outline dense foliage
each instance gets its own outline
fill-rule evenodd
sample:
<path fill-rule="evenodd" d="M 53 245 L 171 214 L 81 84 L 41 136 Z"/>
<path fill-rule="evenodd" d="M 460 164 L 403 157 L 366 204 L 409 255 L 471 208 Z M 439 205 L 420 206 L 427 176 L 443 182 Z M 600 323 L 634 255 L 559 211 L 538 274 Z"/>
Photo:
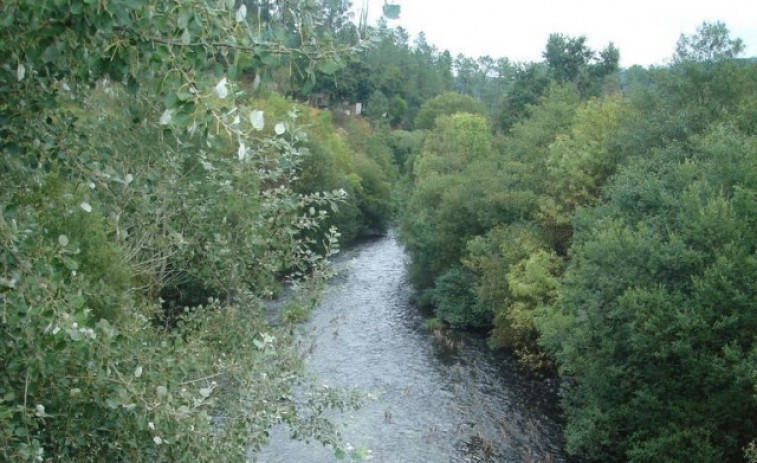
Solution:
<path fill-rule="evenodd" d="M 4 461 L 242 461 L 265 442 L 271 425 L 288 422 L 296 438 L 319 440 L 344 455 L 336 427 L 324 418 L 326 410 L 354 405 L 354 398 L 327 388 L 304 387 L 305 398 L 293 396 L 301 362 L 287 329 L 267 326 L 263 302 L 287 281 L 298 287 L 315 289 L 327 274 L 326 259 L 338 249 L 339 225 L 352 237 L 384 227 L 389 213 L 388 183 L 393 174 L 392 151 L 363 126 L 340 135 L 327 117 L 264 91 L 279 70 L 290 68 L 293 83 L 338 65 L 363 45 L 342 45 L 321 27 L 326 10 L 319 3 L 286 4 L 193 0 L 174 2 L 124 0 L 52 2 L 10 0 L 0 6 L 0 122 L 0 340 L 2 347 L 0 382 L 0 459 Z M 309 156 L 331 161 L 332 169 L 322 175 Z M 292 304 L 311 304 L 306 290 Z"/>
<path fill-rule="evenodd" d="M 318 81 L 314 91 L 328 96 L 331 101 L 362 102 L 365 107 L 365 116 L 376 125 L 387 124 L 393 127 L 411 129 L 419 110 L 426 100 L 453 89 L 455 79 L 452 74 L 453 60 L 448 51 L 441 52 L 427 42 L 424 35 L 420 34 L 413 44 L 408 43 L 408 33 L 401 28 L 391 29 L 382 21 L 377 28 L 370 30 L 378 39 L 373 47 L 359 58 L 347 62 L 345 67 Z"/>
<path fill-rule="evenodd" d="M 423 34 L 410 46 L 406 30 L 352 24 L 347 1 L 327 0 L 300 2 L 212 0 L 9 1 L 0 5 L 0 299 L 0 364 L 0 458 L 4 461 L 227 461 L 248 459 L 266 441 L 271 425 L 288 423 L 295 438 L 319 440 L 344 456 L 337 428 L 325 418 L 329 409 L 354 406 L 356 398 L 327 388 L 299 387 L 301 359 L 291 347 L 292 328 L 269 326 L 263 302 L 289 283 L 299 290 L 281 317 L 282 323 L 302 320 L 328 270 L 327 260 L 342 244 L 387 231 L 396 207 L 399 234 L 410 255 L 410 277 L 436 317 L 430 325 L 487 330 L 492 346 L 507 347 L 535 374 L 560 374 L 568 451 L 593 461 L 757 461 L 757 63 L 738 58 L 743 46 L 721 23 L 705 24 L 692 36 L 682 36 L 669 66 L 618 70 L 619 52 L 611 43 L 599 53 L 587 47 L 585 37 L 550 36 L 541 63 L 512 63 L 505 59 L 453 57 L 427 43 Z M 364 103 L 364 119 L 345 114 L 346 103 Z"/>
<path fill-rule="evenodd" d="M 568 451 L 595 461 L 740 461 L 755 455 L 753 440 L 757 434 L 757 293 L 755 289 L 757 210 L 757 69 L 753 61 L 738 59 L 742 42 L 730 38 L 724 24 L 704 24 L 693 36 L 682 36 L 670 66 L 617 72 L 618 52 L 612 45 L 598 54 L 586 48 L 584 39 L 552 35 L 542 62 L 514 68 L 504 89 L 502 112 L 489 110 L 495 129 L 505 135 L 492 137 L 489 125 L 468 106 L 460 105 L 459 113 L 436 118 L 414 160 L 400 215 L 400 234 L 411 256 L 411 277 L 421 292 L 420 300 L 433 305 L 437 319 L 450 326 L 489 329 L 493 344 L 511 348 L 524 365 L 538 372 L 560 372 Z M 435 102 L 430 111 L 452 113 Z"/>

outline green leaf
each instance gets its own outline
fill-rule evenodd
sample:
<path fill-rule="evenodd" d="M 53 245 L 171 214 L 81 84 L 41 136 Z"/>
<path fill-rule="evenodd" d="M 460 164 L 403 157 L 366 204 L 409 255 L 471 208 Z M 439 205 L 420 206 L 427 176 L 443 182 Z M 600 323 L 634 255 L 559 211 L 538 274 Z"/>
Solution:
<path fill-rule="evenodd" d="M 180 11 L 178 15 L 178 20 L 177 24 L 178 28 L 186 30 L 190 20 L 194 15 L 194 11 L 187 9 L 183 9 L 185 10 Z"/>
<path fill-rule="evenodd" d="M 342 68 L 343 66 L 340 61 L 334 60 L 330 60 L 326 61 L 318 63 L 318 68 L 323 74 L 331 75 Z"/>
<path fill-rule="evenodd" d="M 68 302 L 71 304 L 74 309 L 80 309 L 84 306 L 85 302 L 85 298 L 82 296 L 77 294 L 75 295 L 68 295 L 67 298 Z"/>
<path fill-rule="evenodd" d="M 183 89 L 176 92 L 176 98 L 180 101 L 184 102 L 193 100 L 194 96 L 192 93 L 184 89 Z"/>
<path fill-rule="evenodd" d="M 74 270 L 78 270 L 79 266 L 78 262 L 70 258 L 64 256 L 63 260 L 64 266 L 68 269 L 73 271 Z"/>
<path fill-rule="evenodd" d="M 261 63 L 267 66 L 271 66 L 275 64 L 277 60 L 276 56 L 272 54 L 264 54 L 258 55 L 259 59 Z"/>
<path fill-rule="evenodd" d="M 240 75 L 239 68 L 235 65 L 231 64 L 227 69 L 227 72 L 229 79 L 234 80 L 238 79 Z"/>

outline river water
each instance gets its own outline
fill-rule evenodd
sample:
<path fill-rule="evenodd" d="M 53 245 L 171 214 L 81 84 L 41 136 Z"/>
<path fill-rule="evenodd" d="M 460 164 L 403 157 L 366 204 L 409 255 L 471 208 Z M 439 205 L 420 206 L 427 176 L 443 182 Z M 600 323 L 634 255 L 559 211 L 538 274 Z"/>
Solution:
<path fill-rule="evenodd" d="M 308 345 L 307 369 L 322 383 L 334 387 L 357 388 L 372 395 L 358 410 L 336 415 L 333 421 L 344 424 L 342 434 L 346 442 L 371 449 L 374 462 L 389 463 L 504 462 L 564 462 L 559 424 L 552 418 L 556 413 L 554 388 L 550 381 L 525 378 L 511 358 L 492 354 L 481 336 L 466 334 L 443 338 L 423 329 L 423 318 L 412 304 L 413 293 L 406 277 L 404 252 L 392 235 L 362 245 L 337 261 L 341 271 L 305 326 L 302 342 Z M 272 432 L 272 443 L 255 457 L 260 463 L 334 462 L 333 452 L 316 443 L 308 444 L 290 440 L 284 428 Z"/>

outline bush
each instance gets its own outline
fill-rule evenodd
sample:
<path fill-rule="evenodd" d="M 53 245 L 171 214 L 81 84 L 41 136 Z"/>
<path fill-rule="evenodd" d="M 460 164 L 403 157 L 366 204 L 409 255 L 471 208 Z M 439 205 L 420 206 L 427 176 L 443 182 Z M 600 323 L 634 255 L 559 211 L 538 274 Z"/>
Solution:
<path fill-rule="evenodd" d="M 297 193 L 293 188 L 299 174 L 305 138 L 291 104 L 283 116 L 251 99 L 234 79 L 244 68 L 261 72 L 259 60 L 277 61 L 273 49 L 257 48 L 254 59 L 246 45 L 258 27 L 230 2 L 213 4 L 200 0 L 172 2 L 117 0 L 98 4 L 13 0 L 1 4 L 0 46 L 12 51 L 1 64 L 16 71 L 1 74 L 0 141 L 0 342 L 4 346 L 0 379 L 0 461 L 131 461 L 135 462 L 240 461 L 266 442 L 270 426 L 285 422 L 302 438 L 315 438 L 342 453 L 335 428 L 323 416 L 329 408 L 353 405 L 353 399 L 331 390 L 313 390 L 312 400 L 297 403 L 292 395 L 301 363 L 286 331 L 276 332 L 263 321 L 260 298 L 274 293 L 285 277 L 302 286 L 317 286 L 327 276 L 326 259 L 338 246 L 335 229 L 307 235 L 322 225 L 332 204 L 345 199 L 341 193 Z M 310 57 L 319 47 L 310 39 L 305 43 L 286 42 Z"/>
<path fill-rule="evenodd" d="M 757 207 L 755 201 L 754 138 L 719 126 L 706 136 L 693 138 L 690 152 L 672 146 L 632 163 L 612 181 L 608 205 L 579 213 L 573 254 L 551 317 L 542 320 L 543 340 L 556 357 L 561 373 L 568 379 L 564 384 L 564 405 L 568 419 L 566 433 L 569 449 L 597 458 L 673 461 L 690 458 L 699 461 L 740 461 L 743 448 L 755 434 L 757 404 L 754 394 L 755 331 L 757 327 L 757 294 L 752 283 L 757 276 L 755 253 Z"/>
<path fill-rule="evenodd" d="M 447 92 L 429 100 L 424 103 L 415 119 L 415 129 L 428 130 L 434 129 L 436 120 L 441 116 L 449 116 L 458 113 L 467 113 L 477 115 L 486 116 L 487 111 L 484 105 L 472 97 L 452 92 Z"/>
<path fill-rule="evenodd" d="M 436 315 L 439 319 L 454 328 L 484 328 L 490 326 L 492 314 L 476 302 L 474 274 L 459 265 L 449 270 L 437 278 L 435 286 L 430 292 L 435 308 Z"/>

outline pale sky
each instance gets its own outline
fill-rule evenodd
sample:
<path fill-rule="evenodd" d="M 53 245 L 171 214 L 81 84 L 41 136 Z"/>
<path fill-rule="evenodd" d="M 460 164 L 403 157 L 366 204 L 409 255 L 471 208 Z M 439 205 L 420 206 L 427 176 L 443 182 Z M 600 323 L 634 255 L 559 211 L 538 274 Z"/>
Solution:
<path fill-rule="evenodd" d="M 426 33 L 427 41 L 441 50 L 448 49 L 453 55 L 506 57 L 513 61 L 540 61 L 550 33 L 561 33 L 571 36 L 586 35 L 590 47 L 598 51 L 612 41 L 621 52 L 621 66 L 664 64 L 672 56 L 680 34 L 692 35 L 703 21 L 723 21 L 731 32 L 731 36 L 741 38 L 746 44 L 745 56 L 757 56 L 757 0 L 628 0 L 621 2 L 592 0 L 388 0 L 401 5 L 402 12 L 400 19 L 388 21 L 391 27 L 401 26 L 411 34 L 411 43 L 414 36 L 421 31 Z M 374 26 L 381 11 L 384 0 L 367 0 L 369 5 L 370 23 Z M 353 0 L 358 11 L 365 0 Z"/>

